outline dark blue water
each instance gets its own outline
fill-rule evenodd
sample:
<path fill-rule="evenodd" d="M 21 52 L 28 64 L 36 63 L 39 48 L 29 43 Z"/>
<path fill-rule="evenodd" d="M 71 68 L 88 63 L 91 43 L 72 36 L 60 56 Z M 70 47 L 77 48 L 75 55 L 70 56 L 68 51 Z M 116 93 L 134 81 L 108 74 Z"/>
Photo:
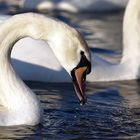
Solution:
<path fill-rule="evenodd" d="M 0 127 L 0 139 L 3 140 L 92 140 L 96 139 L 101 140 L 113 140 L 117 139 L 121 140 L 126 139 L 130 140 L 134 139 L 140 139 L 140 81 L 117 81 L 119 82 L 101 83 L 87 83 L 87 88 L 88 102 L 85 106 L 80 106 L 74 90 L 72 84 L 66 84 L 62 83 L 56 84 L 43 83 L 31 82 L 26 82 L 31 89 L 35 92 L 40 99 L 44 110 L 43 122 L 39 125 L 33 127 L 31 126 Z M 120 60 L 121 56 L 122 45 L 121 41 L 122 15 L 124 13 L 88 14 L 83 14 L 83 13 L 76 15 L 58 12 L 59 13 L 51 13 L 51 16 L 54 16 L 74 26 L 79 29 L 86 39 L 90 48 L 94 51 L 99 55 L 113 62 L 117 62 Z"/>
<path fill-rule="evenodd" d="M 0 139 L 4 139 L 37 140 L 82 140 L 103 139 L 107 140 L 112 139 L 112 140 L 117 139 L 139 139 L 140 129 L 140 93 L 139 95 L 140 87 L 139 88 L 140 82 L 136 81 L 123 81 L 125 82 L 103 83 L 89 83 L 87 86 L 88 103 L 84 106 L 80 106 L 72 85 L 70 84 L 55 84 L 39 83 L 29 82 L 27 83 L 37 95 L 41 100 L 44 111 L 43 121 L 40 125 L 32 127 L 30 126 L 0 127 Z"/>

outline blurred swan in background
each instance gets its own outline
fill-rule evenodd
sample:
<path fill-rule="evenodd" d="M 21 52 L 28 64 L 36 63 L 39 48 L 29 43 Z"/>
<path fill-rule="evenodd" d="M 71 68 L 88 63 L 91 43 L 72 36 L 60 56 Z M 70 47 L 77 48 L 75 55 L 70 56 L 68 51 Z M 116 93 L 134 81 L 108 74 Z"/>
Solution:
<path fill-rule="evenodd" d="M 112 64 L 108 62 L 103 59 L 98 59 L 98 61 L 96 61 L 97 59 L 93 57 L 93 63 L 92 72 L 88 80 L 91 81 L 110 81 L 123 80 L 127 80 L 138 79 L 140 76 L 140 15 L 140 7 L 139 0 L 130 0 L 128 3 L 125 13 L 124 17 L 123 26 L 123 43 L 122 58 L 120 63 L 118 64 Z"/>
<path fill-rule="evenodd" d="M 46 0 L 23 0 L 20 5 L 23 10 L 24 11 L 36 10 L 40 11 L 45 10 L 62 10 L 70 12 L 91 12 L 95 11 L 97 12 L 102 11 L 106 11 L 117 10 L 125 7 L 128 1 L 129 0 L 85 0 L 87 1 L 83 0 L 51 0 L 52 1 Z"/>
<path fill-rule="evenodd" d="M 91 72 L 90 54 L 89 50 L 86 44 L 78 32 L 73 28 L 55 19 L 46 17 L 42 15 L 30 13 L 22 14 L 13 16 L 8 20 L 5 23 L 1 24 L 0 40 L 0 126 L 19 125 L 34 125 L 38 124 L 41 120 L 42 116 L 42 111 L 40 105 L 40 103 L 35 95 L 24 83 L 19 77 L 16 73 L 11 65 L 11 61 L 10 56 L 13 45 L 19 40 L 24 37 L 29 36 L 35 39 L 40 40 L 44 40 L 45 43 L 48 43 L 49 46 L 53 51 L 56 57 L 69 74 L 72 80 L 78 97 L 81 104 L 83 104 L 86 102 L 85 87 L 85 83 L 86 75 Z M 44 61 L 50 61 L 52 60 L 42 59 L 42 63 Z M 39 55 L 41 55 L 38 51 Z"/>

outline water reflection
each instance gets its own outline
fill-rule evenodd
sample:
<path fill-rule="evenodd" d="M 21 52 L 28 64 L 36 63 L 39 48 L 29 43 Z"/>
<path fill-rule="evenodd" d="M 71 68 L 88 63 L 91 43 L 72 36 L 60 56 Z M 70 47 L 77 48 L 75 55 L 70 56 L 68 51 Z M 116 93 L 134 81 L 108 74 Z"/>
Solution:
<path fill-rule="evenodd" d="M 114 140 L 115 138 L 116 137 L 121 139 L 125 138 L 130 139 L 128 138 L 138 137 L 139 133 L 140 126 L 139 123 L 140 100 L 139 89 L 140 91 L 139 83 L 140 85 L 139 81 L 122 81 L 124 82 L 101 83 L 97 83 L 91 86 L 95 87 L 94 95 L 91 91 L 90 91 L 92 98 L 91 104 L 98 105 L 95 107 L 98 114 L 99 112 L 99 115 L 95 114 L 95 119 L 97 119 L 96 124 L 100 124 L 99 129 L 96 129 L 96 131 L 100 130 L 100 127 L 105 129 L 102 130 L 103 137 L 105 136 L 110 138 L 111 136 Z M 111 132 L 107 132 L 108 128 Z M 101 137 L 101 134 L 98 136 Z M 98 120 L 97 116 L 99 116 Z"/>
<path fill-rule="evenodd" d="M 34 127 L 30 126 L 13 126 L 11 127 L 0 127 L 0 139 L 4 140 L 6 139 L 10 140 L 9 139 L 11 140 L 12 139 L 16 140 L 14 139 L 26 139 L 27 137 L 34 138 L 34 137 L 37 138 L 38 136 L 37 134 L 41 133 L 40 132 L 39 126 Z"/>

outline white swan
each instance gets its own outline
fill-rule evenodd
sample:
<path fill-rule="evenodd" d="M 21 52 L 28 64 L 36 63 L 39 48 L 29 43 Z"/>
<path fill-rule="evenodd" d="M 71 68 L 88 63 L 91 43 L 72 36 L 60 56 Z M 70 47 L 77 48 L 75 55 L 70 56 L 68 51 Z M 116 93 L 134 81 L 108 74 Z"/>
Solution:
<path fill-rule="evenodd" d="M 87 1 L 83 0 L 59 0 L 55 1 L 37 0 L 22 0 L 22 1 L 20 5 L 22 9 L 26 11 L 33 10 L 35 9 L 40 11 L 43 10 L 64 10 L 70 12 L 85 12 L 102 11 L 117 10 L 125 7 L 128 1 L 129 0 L 85 0 Z"/>
<path fill-rule="evenodd" d="M 103 61 L 104 62 L 100 63 L 102 61 L 100 58 L 100 61 L 96 61 L 96 57 L 94 58 L 93 69 L 91 75 L 88 80 L 91 81 L 110 81 L 123 80 L 127 80 L 138 79 L 140 75 L 140 32 L 140 7 L 139 0 L 130 0 L 128 3 L 125 13 L 124 17 L 123 26 L 123 52 L 121 62 L 118 64 L 111 64 L 107 62 Z"/>
<path fill-rule="evenodd" d="M 86 76 L 86 74 L 90 72 L 91 67 L 90 60 L 90 54 L 87 46 L 77 31 L 69 26 L 57 20 L 40 15 L 31 13 L 23 14 L 14 16 L 1 25 L 0 40 L 0 126 L 19 125 L 23 124 L 32 125 L 39 123 L 42 115 L 41 112 L 40 104 L 37 98 L 31 90 L 23 83 L 15 72 L 11 65 L 10 60 L 10 56 L 12 48 L 15 43 L 22 38 L 29 36 L 35 39 L 44 40 L 51 48 L 63 67 L 67 70 L 67 72 L 71 75 L 77 95 L 82 103 L 86 102 L 86 99 L 84 87 L 84 83 Z M 42 61 L 47 61 L 46 59 Z"/>

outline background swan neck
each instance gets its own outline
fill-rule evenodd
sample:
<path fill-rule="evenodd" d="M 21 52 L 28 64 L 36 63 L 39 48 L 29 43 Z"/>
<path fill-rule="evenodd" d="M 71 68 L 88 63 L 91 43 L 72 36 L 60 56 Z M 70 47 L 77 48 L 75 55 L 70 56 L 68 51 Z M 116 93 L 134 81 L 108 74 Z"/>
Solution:
<path fill-rule="evenodd" d="M 126 62 L 127 61 L 132 62 L 135 66 L 136 67 L 140 62 L 140 37 L 139 39 L 140 35 L 140 5 L 139 0 L 129 0 L 125 13 L 124 17 L 123 26 L 123 54 L 122 63 Z"/>

